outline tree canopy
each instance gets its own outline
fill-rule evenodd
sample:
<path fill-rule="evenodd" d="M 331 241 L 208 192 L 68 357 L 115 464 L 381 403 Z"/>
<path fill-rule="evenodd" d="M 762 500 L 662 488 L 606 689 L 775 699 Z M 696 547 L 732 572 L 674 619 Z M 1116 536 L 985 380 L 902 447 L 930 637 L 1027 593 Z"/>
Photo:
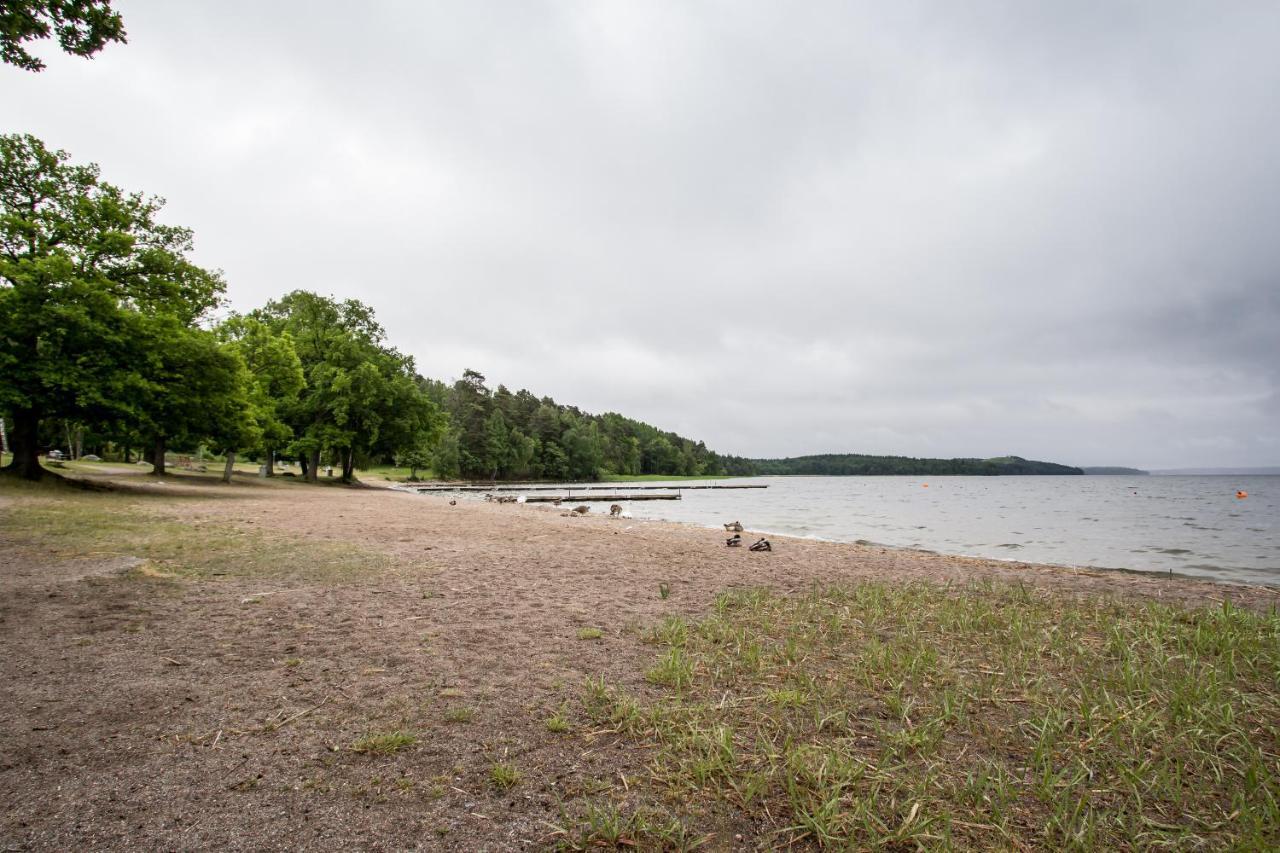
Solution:
<path fill-rule="evenodd" d="M 491 391 L 483 374 L 467 369 L 462 378 L 449 386 L 436 381 L 424 380 L 424 389 L 450 416 L 450 431 L 437 446 L 432 466 L 437 476 L 498 479 L 592 480 L 607 474 L 717 475 L 724 472 L 718 456 L 705 445 L 616 413 L 593 415 L 524 390 L 513 393 L 502 385 Z"/>
<path fill-rule="evenodd" d="M 36 456 L 40 421 L 57 417 L 97 423 L 144 419 L 140 405 L 156 381 L 149 371 L 160 370 L 153 352 L 175 328 L 192 326 L 216 306 L 225 286 L 220 275 L 191 263 L 192 232 L 157 222 L 163 200 L 124 191 L 102 180 L 95 165 L 72 165 L 66 152 L 48 150 L 40 140 L 28 135 L 0 135 L 0 375 L 0 406 L 14 417 L 14 469 L 25 476 L 40 477 Z"/>
<path fill-rule="evenodd" d="M 65 53 L 90 58 L 110 42 L 126 42 L 126 35 L 121 15 L 112 9 L 111 0 L 5 0 L 0 6 L 0 61 L 30 71 L 38 72 L 45 68 L 45 64 L 26 49 L 24 43 L 55 37 Z"/>

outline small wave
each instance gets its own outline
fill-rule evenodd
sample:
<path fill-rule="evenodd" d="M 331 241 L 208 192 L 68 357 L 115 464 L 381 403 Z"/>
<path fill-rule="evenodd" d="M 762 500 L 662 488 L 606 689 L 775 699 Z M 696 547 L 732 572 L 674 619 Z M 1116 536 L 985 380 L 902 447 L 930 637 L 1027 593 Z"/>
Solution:
<path fill-rule="evenodd" d="M 1159 553 L 1174 555 L 1184 555 L 1193 553 L 1189 550 L 1180 548 L 1160 548 L 1155 550 Z"/>
<path fill-rule="evenodd" d="M 1015 543 L 1002 543 L 996 546 L 997 547 L 1011 549 L 1019 549 L 1023 547 L 1021 544 Z"/>

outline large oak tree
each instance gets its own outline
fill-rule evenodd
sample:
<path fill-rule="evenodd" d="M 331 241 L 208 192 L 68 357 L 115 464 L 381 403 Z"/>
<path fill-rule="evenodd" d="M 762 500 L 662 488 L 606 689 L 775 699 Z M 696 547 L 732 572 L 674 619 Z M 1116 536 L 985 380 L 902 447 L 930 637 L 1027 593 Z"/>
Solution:
<path fill-rule="evenodd" d="M 154 385 L 152 349 L 164 338 L 157 330 L 191 327 L 217 304 L 224 285 L 220 275 L 191 263 L 192 235 L 188 229 L 161 224 L 157 219 L 164 200 L 122 190 L 102 180 L 96 165 L 75 165 L 64 151 L 52 151 L 31 135 L 0 135 L 0 411 L 7 411 L 13 420 L 12 445 L 14 456 L 7 471 L 34 480 L 44 473 L 38 461 L 40 423 L 48 418 L 64 418 L 86 423 L 134 422 L 149 415 L 140 409 Z"/>

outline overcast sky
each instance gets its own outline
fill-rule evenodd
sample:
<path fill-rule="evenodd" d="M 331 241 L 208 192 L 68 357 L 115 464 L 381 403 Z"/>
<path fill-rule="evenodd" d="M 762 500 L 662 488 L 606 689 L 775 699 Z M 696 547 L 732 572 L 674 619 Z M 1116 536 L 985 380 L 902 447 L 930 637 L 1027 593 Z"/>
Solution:
<path fill-rule="evenodd" d="M 195 229 L 198 262 L 225 271 L 232 308 L 247 310 L 296 287 L 365 300 L 424 375 L 453 379 L 468 366 L 499 382 L 595 411 L 616 410 L 744 456 L 861 452 L 952 457 L 1014 454 L 1075 464 L 1280 465 L 1280 4 L 1273 2 L 869 3 L 626 2 L 179 2 L 118 0 L 130 38 L 87 62 L 40 47 L 49 68 L 39 75 L 0 65 L 0 132 L 32 132 L 123 186 L 167 197 L 166 220 Z"/>

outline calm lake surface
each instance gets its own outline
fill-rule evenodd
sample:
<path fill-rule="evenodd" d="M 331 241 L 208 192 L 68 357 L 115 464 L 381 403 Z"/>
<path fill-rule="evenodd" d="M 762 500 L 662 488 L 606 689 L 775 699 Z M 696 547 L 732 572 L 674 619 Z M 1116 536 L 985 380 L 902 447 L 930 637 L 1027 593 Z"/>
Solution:
<path fill-rule="evenodd" d="M 858 541 L 1017 561 L 1177 573 L 1240 582 L 1280 585 L 1280 477 L 1174 476 L 1096 476 L 884 477 L 773 477 L 727 480 L 731 484 L 764 483 L 768 489 L 738 490 L 684 490 L 680 501 L 636 501 L 625 504 L 634 517 L 681 521 L 711 527 L 738 519 L 751 530 L 839 541 Z M 672 489 L 715 481 L 672 483 Z M 1249 493 L 1244 500 L 1236 498 L 1237 489 Z"/>

